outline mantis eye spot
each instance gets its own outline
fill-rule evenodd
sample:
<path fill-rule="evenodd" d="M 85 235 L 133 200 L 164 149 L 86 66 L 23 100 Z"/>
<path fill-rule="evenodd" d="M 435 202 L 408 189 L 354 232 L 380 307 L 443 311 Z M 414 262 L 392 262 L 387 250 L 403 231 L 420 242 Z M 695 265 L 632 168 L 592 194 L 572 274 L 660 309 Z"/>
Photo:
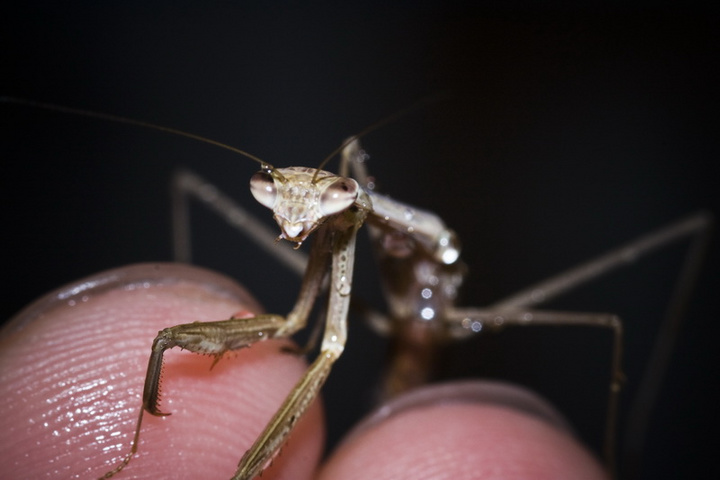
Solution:
<path fill-rule="evenodd" d="M 347 178 L 339 178 L 324 190 L 320 198 L 319 207 L 324 215 L 331 215 L 342 211 L 348 208 L 354 203 L 357 198 L 359 187 L 355 180 Z"/>
<path fill-rule="evenodd" d="M 273 178 L 269 173 L 263 172 L 261 171 L 254 174 L 251 179 L 250 182 L 251 193 L 258 202 L 268 208 L 272 209 L 275 204 L 277 196 L 277 192 Z"/>

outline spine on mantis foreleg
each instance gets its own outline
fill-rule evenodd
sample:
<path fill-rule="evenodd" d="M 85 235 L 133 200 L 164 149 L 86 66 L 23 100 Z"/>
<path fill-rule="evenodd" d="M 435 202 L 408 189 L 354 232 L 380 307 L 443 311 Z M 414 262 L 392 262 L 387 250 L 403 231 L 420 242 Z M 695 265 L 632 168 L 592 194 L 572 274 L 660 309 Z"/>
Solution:
<path fill-rule="evenodd" d="M 160 416 L 170 414 L 161 412 L 158 408 L 160 379 L 162 370 L 163 356 L 165 350 L 178 346 L 183 349 L 198 353 L 215 355 L 215 364 L 222 356 L 227 351 L 240 349 L 258 341 L 272 338 L 285 321 L 280 315 L 260 315 L 255 317 L 241 319 L 235 318 L 214 322 L 195 322 L 167 328 L 159 332 L 153 343 L 152 350 L 148 365 L 143 395 L 143 408 L 152 415 Z"/>

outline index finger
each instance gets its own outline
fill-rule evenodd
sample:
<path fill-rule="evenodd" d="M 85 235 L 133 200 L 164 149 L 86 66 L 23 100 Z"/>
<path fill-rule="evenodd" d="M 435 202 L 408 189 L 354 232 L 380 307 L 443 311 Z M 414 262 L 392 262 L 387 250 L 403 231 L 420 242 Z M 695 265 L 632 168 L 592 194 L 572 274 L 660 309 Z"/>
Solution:
<path fill-rule="evenodd" d="M 141 402 L 143 382 L 152 340 L 160 329 L 180 323 L 226 319 L 240 311 L 259 308 L 244 290 L 220 275 L 192 267 L 166 264 L 147 264 L 105 272 L 72 284 L 39 299 L 5 328 L 0 343 L 0 429 L 5 433 L 0 440 L 0 471 L 12 478 L 96 478 L 115 467 L 129 451 Z M 168 350 L 162 380 L 161 410 L 173 413 L 167 417 L 144 416 L 137 455 L 116 478 L 229 478 L 235 471 L 238 462 L 304 371 L 305 365 L 301 358 L 280 352 L 281 342 L 266 341 L 225 357 L 209 370 L 214 358 Z M 323 438 L 322 415 L 317 402 L 299 423 L 276 463 L 264 473 L 264 478 L 310 478 L 321 454 Z"/>

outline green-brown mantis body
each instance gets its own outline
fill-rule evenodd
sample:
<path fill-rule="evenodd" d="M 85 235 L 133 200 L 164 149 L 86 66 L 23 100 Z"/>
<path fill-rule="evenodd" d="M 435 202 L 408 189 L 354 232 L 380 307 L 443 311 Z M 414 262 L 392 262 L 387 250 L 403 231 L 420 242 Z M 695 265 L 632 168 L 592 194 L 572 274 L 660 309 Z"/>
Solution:
<path fill-rule="evenodd" d="M 265 165 L 259 176 L 281 182 L 303 182 L 316 186 L 342 184 L 355 193 L 332 207 L 324 208 L 308 226 L 299 227 L 290 220 L 280 235 L 293 242 L 303 242 L 314 230 L 316 239 L 296 306 L 286 318 L 271 314 L 246 321 L 225 320 L 200 327 L 196 324 L 167 328 L 155 341 L 147 377 L 143 406 L 151 413 L 160 413 L 156 401 L 157 379 L 162 351 L 176 345 L 192 350 L 218 355 L 256 340 L 278 336 L 288 336 L 304 326 L 312 301 L 321 289 L 325 272 L 331 259 L 333 264 L 330 285 L 330 304 L 321 353 L 255 444 L 245 455 L 234 478 L 251 478 L 261 472 L 273 458 L 308 403 L 317 393 L 332 364 L 341 353 L 345 342 L 347 314 L 350 300 L 355 235 L 364 222 L 368 225 L 378 252 L 384 282 L 388 288 L 390 313 L 386 316 L 373 316 L 373 324 L 396 338 L 398 366 L 412 363 L 400 360 L 418 345 L 425 354 L 410 371 L 390 366 L 388 392 L 399 392 L 424 381 L 423 374 L 431 366 L 433 348 L 449 339 L 471 335 L 476 332 L 515 324 L 586 325 L 609 329 L 614 332 L 615 344 L 612 360 L 607 442 L 608 463 L 612 464 L 612 441 L 614 437 L 615 399 L 619 387 L 621 330 L 619 320 L 611 315 L 541 312 L 530 309 L 544 301 L 682 237 L 695 236 L 702 242 L 709 220 L 705 214 L 690 217 L 643 237 L 605 255 L 485 308 L 458 309 L 454 305 L 454 293 L 460 286 L 463 268 L 457 260 L 457 251 L 446 228 L 435 216 L 378 195 L 369 189 L 359 160 L 364 156 L 355 141 L 345 145 L 344 164 L 352 169 L 357 181 L 342 176 L 338 177 L 306 168 L 276 169 Z M 206 184 L 191 175 L 184 175 L 178 182 L 185 182 L 184 193 L 201 199 L 228 217 L 233 209 L 222 207 L 221 196 L 202 198 L 198 193 Z M 442 304 L 428 306 L 425 301 L 442 297 L 441 292 L 450 294 Z M 295 204 L 309 206 L 308 194 L 300 194 L 306 200 Z M 693 266 L 698 255 L 691 255 L 688 266 Z M 419 216 L 433 221 L 416 223 Z M 432 248 L 439 245 L 450 246 L 447 250 Z M 266 186 L 255 191 L 269 193 Z M 110 476 L 127 463 L 129 457 Z"/>

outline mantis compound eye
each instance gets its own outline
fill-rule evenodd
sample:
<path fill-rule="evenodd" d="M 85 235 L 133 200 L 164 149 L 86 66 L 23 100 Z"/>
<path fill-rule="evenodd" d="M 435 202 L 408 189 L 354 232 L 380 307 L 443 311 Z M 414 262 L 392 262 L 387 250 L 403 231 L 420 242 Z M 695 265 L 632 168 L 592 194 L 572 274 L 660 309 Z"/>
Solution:
<path fill-rule="evenodd" d="M 274 180 L 270 174 L 265 172 L 257 172 L 251 178 L 250 183 L 251 193 L 258 202 L 268 208 L 272 209 L 276 203 L 277 193 Z"/>
<path fill-rule="evenodd" d="M 359 186 L 355 180 L 347 178 L 338 178 L 336 181 L 326 187 L 322 193 L 319 202 L 319 209 L 325 215 L 331 215 L 343 211 L 352 205 L 357 198 Z"/>

